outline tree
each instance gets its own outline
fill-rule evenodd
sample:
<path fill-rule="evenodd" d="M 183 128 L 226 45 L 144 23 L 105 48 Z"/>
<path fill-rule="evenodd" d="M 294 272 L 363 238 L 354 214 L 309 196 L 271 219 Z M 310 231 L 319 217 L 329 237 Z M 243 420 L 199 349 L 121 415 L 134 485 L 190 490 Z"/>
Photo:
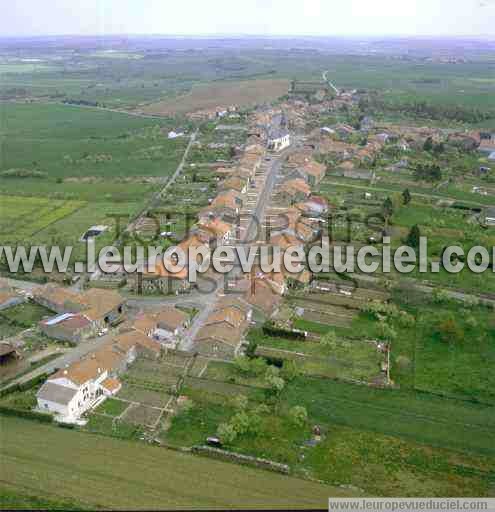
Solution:
<path fill-rule="evenodd" d="M 233 426 L 227 423 L 221 423 L 218 427 L 217 431 L 217 435 L 223 444 L 230 444 L 235 441 L 236 437 L 237 437 L 237 433 L 233 427 Z"/>
<path fill-rule="evenodd" d="M 414 169 L 414 175 L 417 180 L 422 180 L 434 182 L 435 181 L 439 181 L 442 177 L 442 172 L 439 166 L 435 164 L 422 163 L 418 163 Z"/>
<path fill-rule="evenodd" d="M 323 335 L 320 339 L 320 345 L 329 350 L 333 348 L 337 345 L 338 340 L 336 332 L 333 330 L 329 330 L 328 332 Z"/>
<path fill-rule="evenodd" d="M 259 433 L 261 429 L 262 422 L 262 418 L 257 414 L 256 413 L 252 413 L 250 414 L 249 415 L 249 420 L 248 433 L 255 435 Z"/>
<path fill-rule="evenodd" d="M 390 197 L 387 197 L 384 202 L 382 206 L 383 213 L 386 219 L 390 218 L 393 213 L 394 207 L 393 208 L 393 203 Z"/>
<path fill-rule="evenodd" d="M 412 198 L 409 189 L 406 188 L 403 192 L 402 194 L 403 202 L 404 205 L 408 205 L 411 202 Z"/>
<path fill-rule="evenodd" d="M 266 368 L 265 377 L 265 379 L 268 379 L 272 377 L 278 377 L 280 373 L 280 369 L 273 365 L 271 365 Z"/>
<path fill-rule="evenodd" d="M 457 322 L 452 316 L 443 320 L 438 323 L 435 330 L 437 334 L 442 342 L 451 344 L 459 342 L 464 339 L 464 332 Z"/>
<path fill-rule="evenodd" d="M 281 374 L 282 378 L 283 378 L 288 382 L 289 382 L 295 379 L 300 374 L 299 369 L 295 361 L 291 360 L 285 360 L 282 367 Z"/>
<path fill-rule="evenodd" d="M 437 155 L 438 155 L 445 152 L 445 146 L 443 142 L 441 142 L 439 143 L 434 145 L 433 148 L 433 152 Z"/>
<path fill-rule="evenodd" d="M 411 229 L 406 239 L 406 245 L 415 249 L 419 248 L 421 234 L 420 229 L 418 225 L 414 225 Z"/>
<path fill-rule="evenodd" d="M 379 327 L 380 337 L 385 340 L 390 341 L 394 341 L 397 337 L 397 333 L 394 328 L 389 325 L 386 321 L 382 321 L 379 323 Z"/>
<path fill-rule="evenodd" d="M 242 411 L 235 414 L 231 419 L 230 424 L 233 428 L 237 435 L 242 435 L 248 432 L 250 427 L 250 422 L 249 417 L 247 413 Z"/>
<path fill-rule="evenodd" d="M 307 423 L 308 419 L 308 414 L 306 408 L 302 406 L 295 406 L 290 409 L 289 414 L 290 419 L 296 426 L 303 427 Z"/>
<path fill-rule="evenodd" d="M 423 150 L 426 151 L 431 151 L 433 148 L 433 141 L 432 137 L 428 137 L 425 141 L 423 146 Z"/>
<path fill-rule="evenodd" d="M 239 356 L 235 358 L 234 363 L 238 371 L 244 374 L 249 374 L 251 371 L 251 367 L 250 360 L 245 357 Z"/>
<path fill-rule="evenodd" d="M 271 374 L 266 376 L 266 382 L 270 387 L 271 391 L 276 395 L 280 394 L 284 388 L 285 386 L 285 380 L 280 377 L 276 375 Z"/>
<path fill-rule="evenodd" d="M 235 396 L 233 400 L 232 401 L 233 406 L 237 409 L 241 410 L 242 411 L 246 410 L 248 406 L 248 397 L 244 395 L 240 394 L 236 396 Z"/>
<path fill-rule="evenodd" d="M 254 408 L 253 412 L 257 415 L 265 415 L 270 414 L 270 407 L 267 405 L 263 403 L 260 404 Z"/>

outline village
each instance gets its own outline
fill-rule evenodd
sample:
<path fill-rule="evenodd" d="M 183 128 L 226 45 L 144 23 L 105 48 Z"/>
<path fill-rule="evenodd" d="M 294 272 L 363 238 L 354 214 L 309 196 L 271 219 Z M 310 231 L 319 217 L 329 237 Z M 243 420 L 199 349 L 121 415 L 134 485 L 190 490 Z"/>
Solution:
<path fill-rule="evenodd" d="M 312 274 L 307 267 L 298 273 L 262 271 L 257 261 L 247 275 L 237 266 L 225 276 L 210 269 L 190 284 L 188 268 L 173 274 L 159 257 L 154 271 L 128 275 L 122 270 L 113 275 L 87 274 L 69 283 L 38 284 L 2 278 L 0 282 L 0 315 L 4 319 L 30 307 L 38 320 L 0 341 L 2 409 L 9 410 L 20 405 L 33 415 L 50 415 L 57 423 L 114 436 L 133 437 L 159 444 L 230 446 L 246 432 L 227 422 L 230 409 L 204 425 L 191 413 L 245 396 L 262 405 L 272 407 L 273 400 L 296 375 L 376 389 L 399 389 L 413 385 L 420 390 L 421 361 L 416 362 L 416 342 L 406 333 L 423 312 L 413 298 L 414 292 L 436 302 L 449 315 L 454 301 L 483 323 L 495 304 L 491 275 L 484 290 L 478 290 L 478 281 L 451 285 L 441 277 L 401 281 L 395 276 Z M 493 240 L 495 210 L 489 199 L 494 197 L 495 133 L 459 130 L 378 121 L 363 112 L 367 91 L 335 90 L 320 82 L 293 82 L 290 93 L 273 104 L 247 110 L 226 105 L 188 115 L 198 128 L 192 136 L 177 127 L 167 138 L 190 137 L 187 158 L 151 206 L 127 226 L 127 234 L 146 238 L 155 232 L 158 218 L 164 248 L 174 236 L 180 249 L 263 246 L 285 249 L 299 247 L 306 252 L 328 234 L 336 245 L 380 245 L 384 236 L 392 237 L 392 245 L 399 246 L 415 224 L 426 224 L 425 231 L 441 238 L 429 256 L 436 262 L 458 222 L 466 223 L 481 239 Z M 313 422 L 307 447 L 325 441 L 324 416 L 312 417 L 310 399 L 303 398 L 300 404 L 291 402 L 290 415 L 298 408 L 303 422 Z M 468 174 L 456 178 L 452 172 L 433 178 L 436 160 L 451 152 L 471 167 Z M 190 228 L 162 209 L 165 204 L 178 212 L 194 212 Z M 411 199 L 417 204 L 421 220 L 405 218 Z M 440 390 L 425 379 L 425 390 L 444 393 L 450 382 L 441 383 Z M 185 417 L 192 423 L 190 436 L 178 431 Z M 479 396 L 489 403 L 493 395 L 480 383 Z M 429 164 L 418 164 L 418 155 L 432 155 Z M 382 220 L 369 224 L 365 219 L 375 214 Z M 444 213 L 447 223 L 436 223 Z M 437 336 L 450 336 L 447 328 Z"/>

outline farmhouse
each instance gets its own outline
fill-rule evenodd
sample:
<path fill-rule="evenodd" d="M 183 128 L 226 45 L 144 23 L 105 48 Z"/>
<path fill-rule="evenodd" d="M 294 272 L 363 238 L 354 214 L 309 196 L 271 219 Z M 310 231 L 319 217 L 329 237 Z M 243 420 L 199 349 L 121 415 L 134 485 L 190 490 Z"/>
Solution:
<path fill-rule="evenodd" d="M 307 179 L 310 186 L 315 186 L 319 184 L 324 177 L 326 173 L 326 166 L 317 162 L 313 160 L 303 165 L 303 170 L 307 176 Z"/>
<path fill-rule="evenodd" d="M 115 377 L 121 369 L 125 368 L 125 357 L 112 347 L 108 346 L 92 354 L 87 358 L 77 362 L 57 372 L 44 383 L 37 394 L 37 409 L 54 414 L 60 421 L 72 423 L 77 422 L 83 413 L 92 408 L 106 397 L 116 393 L 121 387 Z"/>
<path fill-rule="evenodd" d="M 293 179 L 284 183 L 280 189 L 279 196 L 282 200 L 287 201 L 291 204 L 301 201 L 305 199 L 311 194 L 311 190 L 308 184 L 304 180 L 300 179 Z"/>
<path fill-rule="evenodd" d="M 64 313 L 46 320 L 42 320 L 39 324 L 40 329 L 42 333 L 51 338 L 63 341 L 67 341 L 73 343 L 78 343 L 86 339 L 93 337 L 97 334 L 97 329 L 94 323 L 90 321 L 87 317 L 82 314 Z"/>
<path fill-rule="evenodd" d="M 201 328 L 196 336 L 195 340 L 197 345 L 197 350 L 201 355 L 223 359 L 233 359 L 237 355 L 242 339 L 242 331 L 238 328 L 234 328 L 226 323 L 206 325 Z"/>
<path fill-rule="evenodd" d="M 184 268 L 176 272 L 170 271 L 166 268 L 162 258 L 158 256 L 154 270 L 149 269 L 142 274 L 139 273 L 135 275 L 133 287 L 140 293 L 147 293 L 160 292 L 165 294 L 176 293 L 190 289 L 190 284 L 188 280 L 188 269 Z"/>
<path fill-rule="evenodd" d="M 66 313 L 74 311 L 74 306 L 77 302 L 78 298 L 76 293 L 70 290 L 52 284 L 48 284 L 33 291 L 33 300 L 39 304 L 56 313 Z"/>
<path fill-rule="evenodd" d="M 229 309 L 235 309 L 241 313 L 246 322 L 250 322 L 252 317 L 252 307 L 245 301 L 241 298 L 227 295 L 225 295 L 218 300 L 214 311 L 219 311 Z"/>
<path fill-rule="evenodd" d="M 235 236 L 235 227 L 219 219 L 214 219 L 207 222 L 200 223 L 197 227 L 197 234 L 199 238 L 209 245 L 213 246 L 228 243 L 229 240 Z"/>
<path fill-rule="evenodd" d="M 212 313 L 205 321 L 205 325 L 224 325 L 230 327 L 234 329 L 240 329 L 243 325 L 246 319 L 242 312 L 240 310 L 233 307 L 226 307 L 226 308 L 218 310 Z"/>
<path fill-rule="evenodd" d="M 261 279 L 253 279 L 250 286 L 248 288 L 245 299 L 250 304 L 262 315 L 268 317 L 272 316 L 278 309 L 280 302 L 280 296 L 275 293 L 269 283 Z"/>
<path fill-rule="evenodd" d="M 100 349 L 92 353 L 87 357 L 57 372 L 46 381 L 37 393 L 37 410 L 54 414 L 58 421 L 71 423 L 78 422 L 82 414 L 97 405 L 107 397 L 117 393 L 122 386 L 117 376 L 126 369 L 136 358 L 138 354 L 155 358 L 159 356 L 161 350 L 160 345 L 142 334 L 132 330 L 115 338 Z"/>
<path fill-rule="evenodd" d="M 40 325 L 41 328 L 58 333 L 62 336 L 69 335 L 68 341 L 76 341 L 84 338 L 88 335 L 109 325 L 114 325 L 122 320 L 125 308 L 125 301 L 119 293 L 113 290 L 109 290 L 92 288 L 81 294 L 77 294 L 69 290 L 48 283 L 34 292 L 32 300 L 61 315 L 66 314 L 74 314 L 70 316 L 59 316 Z M 86 320 L 91 323 L 86 325 Z"/>
<path fill-rule="evenodd" d="M 189 315 L 186 313 L 174 307 L 164 307 L 157 316 L 157 330 L 155 334 L 159 340 L 160 339 L 169 335 L 177 336 L 182 333 L 184 329 L 188 327 L 190 323 Z"/>
<path fill-rule="evenodd" d="M 182 311 L 172 306 L 166 306 L 158 313 L 149 315 L 145 314 L 140 314 L 135 320 L 132 325 L 133 329 L 155 340 L 162 342 L 166 342 L 172 340 L 181 334 L 185 328 L 189 326 L 189 316 Z"/>

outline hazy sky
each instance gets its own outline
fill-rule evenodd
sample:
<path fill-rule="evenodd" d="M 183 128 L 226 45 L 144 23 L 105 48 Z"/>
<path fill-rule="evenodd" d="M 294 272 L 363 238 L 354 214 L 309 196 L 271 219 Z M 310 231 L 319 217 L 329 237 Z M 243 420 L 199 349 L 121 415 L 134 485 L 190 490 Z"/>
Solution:
<path fill-rule="evenodd" d="M 71 34 L 234 34 L 301 35 L 495 35 L 495 0 L 173 0 L 0 0 L 0 36 Z"/>

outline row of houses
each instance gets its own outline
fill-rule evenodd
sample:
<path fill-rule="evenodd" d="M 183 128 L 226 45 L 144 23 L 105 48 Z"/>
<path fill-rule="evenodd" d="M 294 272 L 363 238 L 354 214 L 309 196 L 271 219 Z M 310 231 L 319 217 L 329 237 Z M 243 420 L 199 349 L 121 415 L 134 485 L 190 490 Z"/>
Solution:
<path fill-rule="evenodd" d="M 246 147 L 237 164 L 231 167 L 218 168 L 215 172 L 220 178 L 217 195 L 211 199 L 209 205 L 198 212 L 198 222 L 192 229 L 187 239 L 177 245 L 186 255 L 189 249 L 203 247 L 213 250 L 216 246 L 231 244 L 242 238 L 243 233 L 240 221 L 240 213 L 246 202 L 250 188 L 254 182 L 255 176 L 260 166 L 266 148 L 254 137 Z M 146 293 L 159 291 L 163 293 L 179 293 L 187 291 L 191 285 L 188 279 L 189 273 L 187 267 L 177 272 L 168 270 L 174 262 L 170 261 L 168 266 L 163 260 L 159 258 L 154 270 L 135 276 L 134 288 Z"/>

